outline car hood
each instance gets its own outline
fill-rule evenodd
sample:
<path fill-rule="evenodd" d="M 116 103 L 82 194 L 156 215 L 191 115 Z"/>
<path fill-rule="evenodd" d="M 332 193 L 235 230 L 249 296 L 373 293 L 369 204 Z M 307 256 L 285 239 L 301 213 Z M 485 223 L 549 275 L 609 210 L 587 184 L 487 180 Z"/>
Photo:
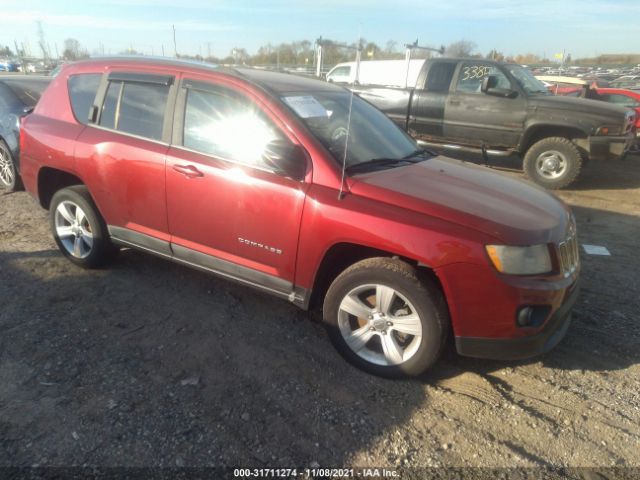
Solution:
<path fill-rule="evenodd" d="M 614 119 L 622 124 L 627 109 L 624 107 L 607 103 L 599 100 L 549 95 L 537 95 L 529 97 L 529 105 L 544 109 L 555 109 L 570 112 L 576 112 L 586 114 L 590 116 L 599 116 Z"/>
<path fill-rule="evenodd" d="M 498 242 L 510 245 L 527 245 L 558 242 L 566 236 L 570 214 L 568 207 L 559 199 L 538 186 L 480 166 L 444 157 L 438 156 L 416 164 L 363 174 L 353 177 L 350 189 L 353 194 L 367 197 L 444 220 L 489 235 Z"/>

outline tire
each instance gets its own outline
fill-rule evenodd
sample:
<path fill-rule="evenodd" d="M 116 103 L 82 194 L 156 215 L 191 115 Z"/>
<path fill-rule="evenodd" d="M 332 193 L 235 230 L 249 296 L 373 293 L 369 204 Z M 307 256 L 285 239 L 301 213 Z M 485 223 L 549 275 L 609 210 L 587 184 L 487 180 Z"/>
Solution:
<path fill-rule="evenodd" d="M 359 262 L 346 269 L 332 283 L 325 297 L 323 309 L 323 319 L 332 342 L 345 359 L 362 370 L 382 377 L 393 378 L 418 376 L 434 364 L 441 355 L 449 330 L 449 319 L 443 296 L 434 282 L 429 279 L 420 280 L 415 269 L 403 261 L 387 258 L 371 258 Z"/>
<path fill-rule="evenodd" d="M 561 137 L 549 137 L 538 141 L 529 148 L 524 157 L 523 166 L 525 175 L 537 184 L 549 189 L 561 189 L 567 187 L 576 180 L 582 167 L 583 160 L 579 150 L 571 140 Z"/>
<path fill-rule="evenodd" d="M 104 265 L 112 259 L 117 250 L 111 243 L 106 225 L 85 186 L 79 185 L 62 189 L 55 193 L 51 201 L 49 213 L 50 219 L 50 225 L 54 239 L 63 254 L 73 263 L 84 268 L 96 268 Z"/>
<path fill-rule="evenodd" d="M 10 192 L 18 191 L 23 189 L 23 186 L 10 150 L 4 140 L 0 140 L 0 189 Z"/>

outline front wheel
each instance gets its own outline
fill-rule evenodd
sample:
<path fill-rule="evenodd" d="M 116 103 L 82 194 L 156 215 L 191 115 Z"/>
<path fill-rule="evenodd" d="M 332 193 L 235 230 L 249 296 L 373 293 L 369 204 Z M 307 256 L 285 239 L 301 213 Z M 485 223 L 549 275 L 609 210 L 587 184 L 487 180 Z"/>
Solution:
<path fill-rule="evenodd" d="M 386 258 L 372 258 L 354 264 L 337 277 L 330 287 L 325 298 L 323 311 L 324 321 L 333 344 L 346 359 L 357 367 L 370 373 L 391 378 L 419 375 L 435 363 L 441 354 L 449 329 L 449 320 L 443 297 L 435 283 L 427 279 L 419 279 L 416 270 L 406 263 L 399 260 Z"/>
<path fill-rule="evenodd" d="M 54 239 L 61 251 L 71 262 L 84 268 L 95 268 L 103 265 L 111 259 L 117 250 L 111 243 L 106 225 L 85 186 L 78 185 L 59 190 L 53 197 L 50 206 L 50 223 Z"/>
<path fill-rule="evenodd" d="M 579 150 L 570 139 L 559 137 L 549 137 L 538 141 L 529 148 L 524 157 L 523 166 L 525 175 L 534 182 L 548 189 L 560 189 L 568 186 L 575 181 L 581 170 L 583 160 Z"/>

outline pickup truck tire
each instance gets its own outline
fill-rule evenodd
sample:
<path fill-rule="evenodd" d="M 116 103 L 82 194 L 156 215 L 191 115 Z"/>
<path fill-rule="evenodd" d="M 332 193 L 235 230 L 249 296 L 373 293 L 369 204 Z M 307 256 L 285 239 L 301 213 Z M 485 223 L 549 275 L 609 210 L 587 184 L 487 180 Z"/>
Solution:
<path fill-rule="evenodd" d="M 84 268 L 96 268 L 102 266 L 112 259 L 117 250 L 110 240 L 107 227 L 94 202 L 85 186 L 79 185 L 62 189 L 55 193 L 51 201 L 49 213 L 50 219 L 50 224 L 54 239 L 63 254 L 73 263 Z"/>
<path fill-rule="evenodd" d="M 571 140 L 561 137 L 549 137 L 538 141 L 529 148 L 524 156 L 523 167 L 526 176 L 537 184 L 549 189 L 559 189 L 564 188 L 573 183 L 578 176 L 582 166 L 583 160 L 579 150 Z"/>
<path fill-rule="evenodd" d="M 21 180 L 16 168 L 14 160 L 10 150 L 4 140 L 0 139 L 0 189 L 10 192 L 18 191 L 23 189 Z"/>
<path fill-rule="evenodd" d="M 443 296 L 433 281 L 419 278 L 416 270 L 407 263 L 397 259 L 385 258 L 371 258 L 356 263 L 345 270 L 331 284 L 324 301 L 323 318 L 333 344 L 346 360 L 364 371 L 388 378 L 396 378 L 420 375 L 437 361 L 441 354 L 449 331 L 449 319 Z"/>

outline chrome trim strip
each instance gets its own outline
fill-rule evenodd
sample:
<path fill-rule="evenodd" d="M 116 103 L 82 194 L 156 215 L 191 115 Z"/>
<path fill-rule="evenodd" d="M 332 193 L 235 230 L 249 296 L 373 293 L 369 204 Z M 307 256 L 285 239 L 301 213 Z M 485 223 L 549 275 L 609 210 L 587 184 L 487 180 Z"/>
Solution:
<path fill-rule="evenodd" d="M 108 228 L 109 233 L 113 241 L 117 243 L 123 243 L 129 246 L 133 246 L 171 258 L 173 253 L 169 242 L 157 239 L 157 238 L 131 230 L 131 229 L 109 225 Z"/>
<path fill-rule="evenodd" d="M 288 299 L 293 290 L 293 284 L 287 281 L 271 275 L 199 252 L 176 244 L 172 244 L 172 249 L 174 253 L 174 260 L 184 263 L 199 269 L 203 270 L 265 290 L 277 295 Z"/>
<path fill-rule="evenodd" d="M 417 140 L 417 143 L 421 146 L 431 147 L 436 148 L 441 148 L 449 150 L 461 151 L 471 153 L 482 153 L 482 148 L 460 146 L 462 145 L 447 144 L 443 144 L 422 140 Z M 487 149 L 486 153 L 493 156 L 504 157 L 510 156 L 512 152 L 507 150 L 503 150 Z"/>
<path fill-rule="evenodd" d="M 290 282 L 254 269 L 246 267 L 178 245 L 167 242 L 126 228 L 109 225 L 108 230 L 111 238 L 114 243 L 144 251 L 161 257 L 241 284 L 250 286 L 288 300 L 304 310 L 308 309 L 311 296 L 310 290 L 294 285 Z"/>

